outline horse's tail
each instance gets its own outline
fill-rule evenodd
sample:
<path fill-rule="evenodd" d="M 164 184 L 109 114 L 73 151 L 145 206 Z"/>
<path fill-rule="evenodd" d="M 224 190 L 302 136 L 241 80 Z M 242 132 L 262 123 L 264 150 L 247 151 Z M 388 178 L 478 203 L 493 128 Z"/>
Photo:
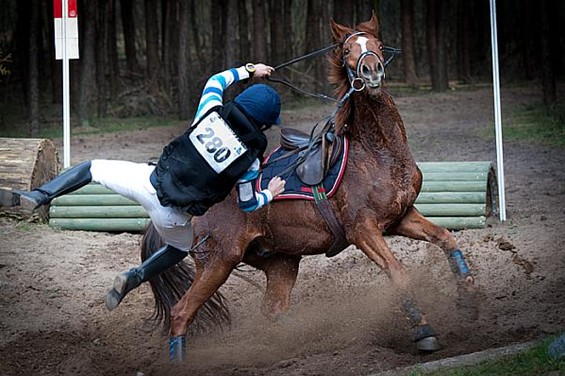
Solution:
<path fill-rule="evenodd" d="M 191 286 L 194 280 L 195 274 L 195 268 L 192 260 L 188 261 L 188 258 L 155 277 L 149 280 L 155 301 L 154 311 L 151 318 L 156 325 L 162 324 L 165 331 L 170 328 L 171 318 L 171 309 L 175 305 Z M 218 326 L 221 328 L 231 323 L 231 317 L 229 309 L 226 304 L 226 300 L 221 293 L 217 291 L 199 310 L 191 329 L 195 329 L 201 331 L 205 331 Z M 164 241 L 155 229 L 154 225 L 150 222 L 141 239 L 141 257 L 142 262 L 164 245 Z"/>

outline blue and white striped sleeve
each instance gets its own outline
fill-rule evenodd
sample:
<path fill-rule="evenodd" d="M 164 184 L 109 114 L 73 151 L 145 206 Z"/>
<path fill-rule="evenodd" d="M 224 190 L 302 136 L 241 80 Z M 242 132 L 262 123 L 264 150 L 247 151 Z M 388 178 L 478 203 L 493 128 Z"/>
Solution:
<path fill-rule="evenodd" d="M 192 124 L 196 124 L 205 113 L 215 106 L 221 106 L 223 103 L 223 93 L 225 89 L 235 82 L 249 78 L 249 74 L 246 70 L 244 66 L 237 68 L 232 68 L 222 72 L 215 74 L 209 78 L 203 90 L 197 110 Z"/>
<path fill-rule="evenodd" d="M 241 210 L 247 212 L 251 212 L 257 210 L 272 201 L 273 199 L 272 193 L 267 189 L 260 191 L 256 191 L 256 182 L 259 175 L 260 162 L 258 158 L 238 181 L 236 185 L 236 189 L 238 194 L 238 204 Z"/>

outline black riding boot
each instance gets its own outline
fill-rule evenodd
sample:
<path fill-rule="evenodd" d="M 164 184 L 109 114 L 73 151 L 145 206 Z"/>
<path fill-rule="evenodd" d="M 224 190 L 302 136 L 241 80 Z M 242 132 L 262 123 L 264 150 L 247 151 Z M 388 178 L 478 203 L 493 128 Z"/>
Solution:
<path fill-rule="evenodd" d="M 141 283 L 145 282 L 170 268 L 178 263 L 188 255 L 188 252 L 182 251 L 170 245 L 166 245 L 154 253 L 140 265 L 116 276 L 112 289 L 107 292 L 106 299 L 106 307 L 111 311 L 117 307 L 127 294 L 132 290 L 138 287 Z"/>
<path fill-rule="evenodd" d="M 84 161 L 68 169 L 58 176 L 39 187 L 29 191 L 23 191 L 15 190 L 10 192 L 5 191 L 0 192 L 0 206 L 9 207 L 23 205 L 30 206 L 33 210 L 39 207 L 50 203 L 55 198 L 74 191 L 88 184 L 92 181 L 92 176 L 90 171 L 91 161 Z"/>

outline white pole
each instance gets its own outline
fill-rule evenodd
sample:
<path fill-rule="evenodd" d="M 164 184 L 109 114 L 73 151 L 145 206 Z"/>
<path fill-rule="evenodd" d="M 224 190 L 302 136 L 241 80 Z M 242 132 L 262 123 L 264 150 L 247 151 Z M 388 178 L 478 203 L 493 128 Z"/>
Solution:
<path fill-rule="evenodd" d="M 68 44 L 69 42 L 67 30 L 68 8 L 68 0 L 62 0 L 62 36 L 63 40 L 62 45 L 63 59 L 62 57 L 63 85 L 63 160 L 64 169 L 70 167 L 70 110 L 69 67 Z"/>
<path fill-rule="evenodd" d="M 496 4 L 496 0 L 490 0 L 491 41 L 492 51 L 493 88 L 494 98 L 495 131 L 496 135 L 497 169 L 498 190 L 499 200 L 499 217 L 501 221 L 506 221 L 506 216 L 505 189 L 504 180 L 503 144 L 502 143 L 502 125 L 501 116 L 500 93 L 499 70 L 497 35 Z"/>

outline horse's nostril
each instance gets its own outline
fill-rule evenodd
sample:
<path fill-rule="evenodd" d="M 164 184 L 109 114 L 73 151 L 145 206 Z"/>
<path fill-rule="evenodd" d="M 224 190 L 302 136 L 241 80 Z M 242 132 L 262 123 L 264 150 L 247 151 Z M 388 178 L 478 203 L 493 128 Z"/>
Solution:
<path fill-rule="evenodd" d="M 384 72 L 384 65 L 380 62 L 379 61 L 376 65 L 376 70 L 379 74 L 383 74 Z"/>
<path fill-rule="evenodd" d="M 365 76 L 369 76 L 370 74 L 370 69 L 365 65 L 363 65 L 362 68 L 362 74 Z"/>

